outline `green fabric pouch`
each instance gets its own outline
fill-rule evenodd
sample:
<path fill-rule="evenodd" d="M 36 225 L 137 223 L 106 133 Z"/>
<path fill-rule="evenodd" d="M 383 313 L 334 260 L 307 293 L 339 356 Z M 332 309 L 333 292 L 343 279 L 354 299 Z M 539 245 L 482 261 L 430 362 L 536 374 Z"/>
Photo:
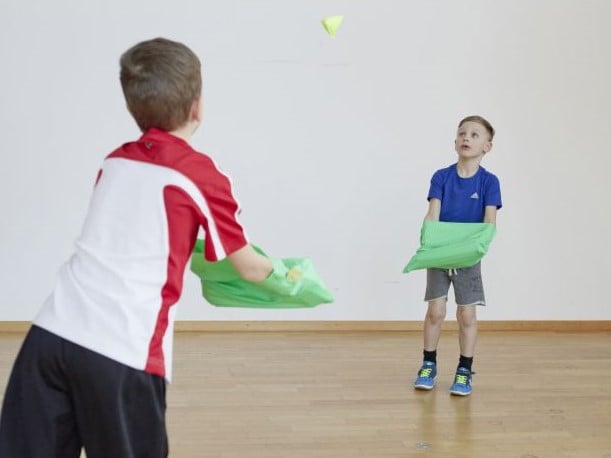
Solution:
<path fill-rule="evenodd" d="M 433 221 L 425 220 L 422 225 L 420 241 L 420 247 L 404 268 L 403 273 L 408 273 L 414 270 L 429 268 L 442 268 L 446 269 L 467 267 L 477 264 L 487 252 L 490 244 L 496 232 L 495 225 L 488 223 L 458 223 Z"/>
<path fill-rule="evenodd" d="M 204 254 L 204 240 L 198 240 L 191 257 L 191 271 L 200 278 L 204 298 L 212 305 L 224 307 L 265 308 L 300 308 L 311 307 L 324 303 L 331 303 L 334 299 L 331 293 L 325 286 L 315 269 L 312 261 L 308 258 L 293 258 L 271 259 L 274 269 L 268 278 L 259 283 L 254 283 L 243 280 L 228 259 L 212 262 L 206 260 Z M 287 272 L 295 266 L 302 272 L 300 278 L 294 279 L 287 277 Z M 261 248 L 253 245 L 254 250 L 267 257 Z"/>

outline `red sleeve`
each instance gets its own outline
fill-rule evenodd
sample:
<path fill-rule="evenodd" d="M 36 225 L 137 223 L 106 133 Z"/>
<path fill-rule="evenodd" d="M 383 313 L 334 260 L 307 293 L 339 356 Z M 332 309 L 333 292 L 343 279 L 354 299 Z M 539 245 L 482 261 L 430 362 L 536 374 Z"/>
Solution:
<path fill-rule="evenodd" d="M 236 199 L 233 195 L 230 181 L 226 176 L 220 175 L 220 179 L 213 184 L 206 185 L 204 189 L 204 196 L 208 204 L 212 220 L 208 222 L 208 230 L 210 230 L 210 225 L 214 224 L 224 251 L 226 256 L 243 247 L 248 243 L 244 230 L 237 218 L 240 209 Z M 206 248 L 213 245 L 210 241 L 210 237 L 207 237 Z M 207 248 L 206 253 L 206 257 L 211 260 Z M 218 256 L 218 248 L 216 251 Z"/>
<path fill-rule="evenodd" d="M 207 208 L 202 209 L 201 224 L 206 232 L 206 248 L 205 257 L 209 260 L 219 260 L 245 246 L 248 242 L 242 226 L 238 219 L 240 208 L 237 200 L 234 196 L 231 180 L 217 168 L 213 161 L 205 155 L 201 155 L 201 159 L 191 168 L 190 173 L 204 198 Z"/>

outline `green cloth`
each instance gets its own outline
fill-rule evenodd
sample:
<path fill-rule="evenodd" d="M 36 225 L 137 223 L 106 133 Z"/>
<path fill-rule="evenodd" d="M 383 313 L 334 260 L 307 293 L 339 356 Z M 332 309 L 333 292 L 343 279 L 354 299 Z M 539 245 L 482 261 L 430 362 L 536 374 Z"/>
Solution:
<path fill-rule="evenodd" d="M 490 244 L 496 232 L 495 224 L 488 223 L 462 223 L 444 222 L 425 220 L 422 225 L 420 241 L 420 247 L 404 269 L 403 274 L 415 270 L 429 268 L 441 268 L 446 269 L 468 267 L 474 265 L 481 260 L 488 250 Z"/>
<path fill-rule="evenodd" d="M 274 269 L 268 278 L 259 283 L 248 282 L 241 277 L 228 259 L 215 262 L 207 261 L 204 256 L 204 241 L 198 240 L 191 257 L 191 270 L 200 278 L 204 298 L 212 305 L 226 307 L 267 308 L 296 308 L 311 307 L 324 303 L 330 303 L 334 300 L 332 294 L 325 286 L 315 269 L 312 262 L 309 258 L 293 258 L 271 259 Z M 299 280 L 291 280 L 286 274 L 292 267 L 296 267 L 303 273 Z M 267 257 L 261 248 L 253 245 L 254 250 Z"/>

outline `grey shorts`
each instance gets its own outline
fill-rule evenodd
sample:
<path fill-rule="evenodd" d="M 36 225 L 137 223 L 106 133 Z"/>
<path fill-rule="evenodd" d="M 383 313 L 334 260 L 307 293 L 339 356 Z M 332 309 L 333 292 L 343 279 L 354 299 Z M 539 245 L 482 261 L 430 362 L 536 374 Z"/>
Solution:
<path fill-rule="evenodd" d="M 460 306 L 471 305 L 485 305 L 485 298 L 481 273 L 481 261 L 471 267 L 455 269 L 427 269 L 427 283 L 424 301 L 430 301 L 436 299 L 443 298 L 447 299 L 450 284 L 453 285 L 456 304 Z"/>

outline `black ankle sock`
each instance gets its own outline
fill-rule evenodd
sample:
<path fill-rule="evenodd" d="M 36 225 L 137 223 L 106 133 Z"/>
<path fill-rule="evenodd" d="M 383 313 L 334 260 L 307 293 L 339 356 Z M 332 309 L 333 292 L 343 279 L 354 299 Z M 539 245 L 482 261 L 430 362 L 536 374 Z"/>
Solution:
<path fill-rule="evenodd" d="M 461 367 L 467 369 L 471 372 L 472 369 L 473 357 L 466 357 L 461 354 L 460 357 L 458 367 Z"/>
<path fill-rule="evenodd" d="M 423 353 L 423 360 L 426 361 L 432 362 L 436 364 L 436 360 L 437 352 L 436 350 L 430 351 L 424 350 Z"/>

